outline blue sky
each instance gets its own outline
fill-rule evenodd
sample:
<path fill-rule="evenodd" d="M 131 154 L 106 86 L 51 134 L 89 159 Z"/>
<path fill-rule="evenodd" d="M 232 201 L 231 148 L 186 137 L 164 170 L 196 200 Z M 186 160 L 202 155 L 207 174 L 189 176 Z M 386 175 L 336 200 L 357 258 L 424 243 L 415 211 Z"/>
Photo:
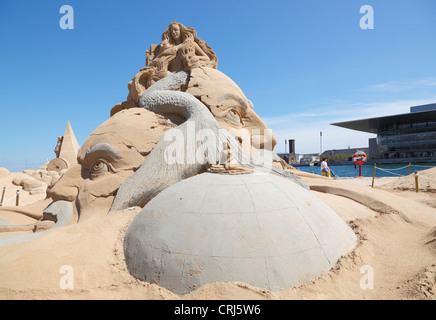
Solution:
<path fill-rule="evenodd" d="M 53 158 L 57 137 L 63 134 L 69 120 L 80 145 L 94 129 L 106 120 L 112 107 L 127 98 L 127 82 L 145 65 L 145 52 L 151 44 L 159 44 L 162 33 L 173 19 L 196 29 L 198 36 L 209 44 L 218 56 L 218 69 L 230 76 L 252 101 L 257 112 L 278 137 L 277 152 L 284 152 L 286 139 L 296 139 L 296 153 L 317 153 L 320 149 L 319 132 L 323 131 L 323 150 L 329 149 L 367 146 L 367 139 L 373 135 L 331 126 L 334 122 L 409 112 L 410 106 L 436 102 L 436 0 L 329 0 L 283 1 L 231 0 L 166 1 L 128 0 L 124 1 L 80 0 L 46 1 L 0 0 L 0 166 L 15 171 L 37 168 Z M 74 30 L 62 30 L 59 25 L 62 15 L 58 10 L 66 4 L 74 8 Z M 361 16 L 360 7 L 368 4 L 374 9 L 374 29 L 360 29 Z"/>

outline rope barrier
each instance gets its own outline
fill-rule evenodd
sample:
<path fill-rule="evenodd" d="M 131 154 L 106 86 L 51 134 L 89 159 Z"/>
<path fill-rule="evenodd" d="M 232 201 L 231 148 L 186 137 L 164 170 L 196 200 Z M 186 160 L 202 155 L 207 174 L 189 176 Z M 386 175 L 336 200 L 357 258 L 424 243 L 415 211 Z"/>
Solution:
<path fill-rule="evenodd" d="M 29 192 L 35 190 L 39 190 L 37 189 L 42 190 L 44 187 L 44 189 L 47 187 L 41 186 L 39 187 L 38 187 L 30 189 L 18 189 L 18 187 L 16 188 L 7 188 L 4 190 L 17 190 Z"/>
<path fill-rule="evenodd" d="M 395 175 L 402 177 L 406 176 L 407 175 L 402 175 L 397 173 L 391 172 L 390 173 L 389 169 L 384 169 L 376 167 L 376 169 L 378 169 L 385 172 Z M 395 170 L 397 170 L 396 168 Z"/>
<path fill-rule="evenodd" d="M 403 167 L 397 168 L 389 169 L 385 169 L 383 170 L 388 170 L 393 171 L 400 170 L 410 167 L 408 165 Z M 384 169 L 378 168 L 376 168 L 382 170 Z"/>
<path fill-rule="evenodd" d="M 435 167 L 433 166 L 429 166 L 411 165 L 411 163 L 409 163 L 409 165 L 402 167 L 398 168 L 386 169 L 378 167 L 376 166 L 378 165 L 374 164 L 374 169 L 372 182 L 371 186 L 373 189 L 374 185 L 376 169 L 378 169 L 381 171 L 388 173 L 392 175 L 395 175 L 399 177 L 405 177 L 410 176 L 410 168 L 412 167 L 433 168 Z M 415 170 L 414 174 L 415 180 L 415 184 L 416 192 L 419 192 L 419 177 L 429 181 L 435 181 L 435 180 L 424 175 Z M 408 168 L 408 170 L 407 175 L 403 175 L 398 173 L 392 172 L 393 171 L 402 170 L 406 168 Z"/>
<path fill-rule="evenodd" d="M 21 192 L 23 191 L 28 192 L 37 190 L 40 191 L 36 193 L 46 193 L 46 188 L 42 187 L 39 187 L 30 189 L 26 189 L 8 188 L 4 187 L 3 190 L 15 190 L 16 192 L 15 196 L 12 197 L 5 200 L 3 199 L 0 203 L 0 207 L 3 206 L 9 201 L 13 199 L 16 199 L 16 206 L 20 205 L 19 204 L 19 197 Z"/>
<path fill-rule="evenodd" d="M 390 172 L 393 171 L 402 170 L 406 168 L 409 168 L 409 172 L 411 167 L 415 167 L 430 168 L 434 168 L 434 166 L 427 166 L 413 165 L 410 165 L 402 167 L 399 168 L 385 169 L 377 167 L 375 168 L 388 173 L 395 174 L 394 172 Z M 404 175 L 397 174 L 395 175 L 405 176 L 407 175 Z"/>
<path fill-rule="evenodd" d="M 6 203 L 11 200 L 16 199 L 16 196 L 13 196 L 13 197 L 6 199 L 8 200 L 2 201 L 4 202 L 0 205 L 4 205 L 2 204 Z"/>
<path fill-rule="evenodd" d="M 389 169 L 377 167 L 375 168 L 378 169 L 382 171 L 388 172 L 392 171 L 403 170 L 406 168 L 408 168 L 408 166 L 404 166 L 406 167 L 397 168 Z"/>

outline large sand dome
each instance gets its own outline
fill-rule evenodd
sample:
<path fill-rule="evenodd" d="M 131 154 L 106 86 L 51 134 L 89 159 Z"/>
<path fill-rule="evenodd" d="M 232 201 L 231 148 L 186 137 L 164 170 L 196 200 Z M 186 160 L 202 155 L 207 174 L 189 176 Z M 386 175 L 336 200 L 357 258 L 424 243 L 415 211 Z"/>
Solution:
<path fill-rule="evenodd" d="M 124 243 L 126 262 L 130 273 L 138 279 L 157 284 L 180 294 L 186 293 L 205 284 L 217 281 L 241 281 L 258 287 L 275 290 L 293 287 L 311 280 L 325 271 L 329 270 L 341 256 L 349 252 L 356 245 L 356 235 L 334 211 L 309 192 L 293 182 L 279 176 L 251 174 L 245 175 L 223 175 L 203 173 L 180 182 L 166 189 L 146 205 L 134 220 L 127 231 Z"/>

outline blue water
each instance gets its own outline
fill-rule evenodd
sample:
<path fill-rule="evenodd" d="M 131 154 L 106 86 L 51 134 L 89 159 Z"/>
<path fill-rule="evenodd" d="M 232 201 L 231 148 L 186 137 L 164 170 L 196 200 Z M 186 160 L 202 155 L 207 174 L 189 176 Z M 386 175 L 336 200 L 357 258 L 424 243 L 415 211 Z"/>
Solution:
<path fill-rule="evenodd" d="M 376 166 L 376 177 L 395 177 L 406 176 L 408 172 L 408 164 L 381 164 Z M 359 176 L 359 166 L 349 165 L 343 165 L 337 166 L 333 165 L 329 165 L 330 168 L 336 176 L 341 177 L 355 177 Z M 415 171 L 425 170 L 431 168 L 436 167 L 436 163 L 427 163 L 423 164 L 412 164 L 410 168 L 410 173 L 413 173 Z M 320 171 L 321 170 L 319 166 L 300 166 L 296 168 L 302 171 L 311 173 L 312 172 L 316 174 L 321 174 Z M 373 177 L 374 165 L 362 165 L 362 177 Z"/>

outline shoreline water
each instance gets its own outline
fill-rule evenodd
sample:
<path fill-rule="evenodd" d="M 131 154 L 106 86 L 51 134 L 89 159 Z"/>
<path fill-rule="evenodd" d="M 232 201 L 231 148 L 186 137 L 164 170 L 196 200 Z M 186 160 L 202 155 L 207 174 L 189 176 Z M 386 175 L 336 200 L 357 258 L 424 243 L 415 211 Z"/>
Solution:
<path fill-rule="evenodd" d="M 375 177 L 399 177 L 406 176 L 415 172 L 413 171 L 419 171 L 428 169 L 436 167 L 436 162 L 423 164 L 419 163 L 411 163 L 409 170 L 409 164 L 376 164 L 376 172 Z M 343 177 L 350 178 L 359 176 L 359 167 L 352 164 L 343 165 L 329 164 L 329 166 L 333 172 L 337 177 Z M 305 172 L 321 175 L 321 170 L 319 166 L 306 166 L 298 165 L 293 167 L 297 168 L 295 169 Z M 362 177 L 372 177 L 374 172 L 374 164 L 362 164 Z"/>

